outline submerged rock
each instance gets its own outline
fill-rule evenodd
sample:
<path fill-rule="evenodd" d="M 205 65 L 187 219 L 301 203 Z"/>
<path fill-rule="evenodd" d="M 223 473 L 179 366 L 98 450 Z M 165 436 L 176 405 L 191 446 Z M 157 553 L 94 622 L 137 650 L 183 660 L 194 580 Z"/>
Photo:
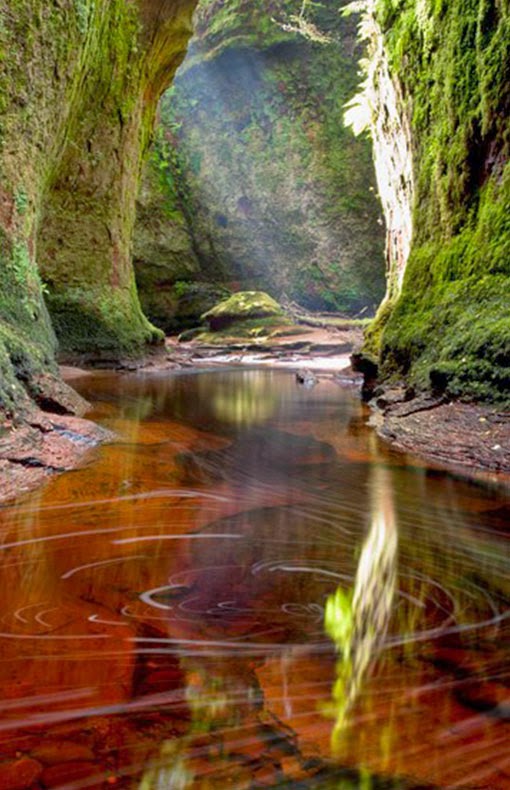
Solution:
<path fill-rule="evenodd" d="M 306 479 L 310 478 L 312 468 L 327 466 L 335 461 L 336 455 L 334 448 L 328 443 L 278 430 L 267 431 L 265 427 L 255 427 L 223 449 L 199 451 L 191 450 L 181 453 L 175 457 L 181 480 L 187 484 L 210 483 L 220 480 L 227 480 L 244 483 L 249 476 L 256 480 L 287 481 L 291 478 L 301 479 L 306 471 Z"/>
<path fill-rule="evenodd" d="M 37 761 L 29 758 L 25 756 L 15 761 L 4 762 L 0 766 L 0 790 L 25 790 L 33 786 L 41 774 L 42 770 L 42 765 Z"/>
<path fill-rule="evenodd" d="M 300 370 L 296 372 L 296 379 L 298 383 L 304 386 L 309 388 L 313 387 L 318 383 L 318 379 L 312 371 L 305 369 L 307 370 Z"/>

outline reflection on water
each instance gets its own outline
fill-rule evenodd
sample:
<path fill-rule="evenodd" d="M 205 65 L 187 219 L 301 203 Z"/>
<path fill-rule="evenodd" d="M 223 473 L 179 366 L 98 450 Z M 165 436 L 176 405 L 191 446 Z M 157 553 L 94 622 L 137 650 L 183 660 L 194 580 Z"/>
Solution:
<path fill-rule="evenodd" d="M 364 541 L 359 560 L 353 588 L 347 592 L 341 587 L 327 600 L 325 612 L 325 623 L 327 632 L 335 642 L 341 657 L 337 665 L 337 678 L 333 693 L 336 703 L 336 725 L 333 735 L 334 743 L 341 734 L 347 719 L 347 715 L 357 695 L 365 673 L 378 654 L 383 644 L 391 617 L 396 583 L 397 541 L 397 529 L 390 475 L 386 469 L 375 464 L 371 471 L 371 520 L 368 534 Z"/>
<path fill-rule="evenodd" d="M 117 443 L 94 451 L 87 467 L 52 480 L 45 488 L 0 509 L 0 590 L 3 606 L 0 642 L 2 711 L 0 719 L 0 787 L 9 787 L 9 775 L 27 775 L 26 787 L 215 788 L 287 787 L 291 788 L 510 787 L 510 694 L 508 690 L 510 567 L 507 489 L 500 485 L 458 479 L 386 450 L 365 427 L 357 398 L 326 382 L 309 391 L 296 385 L 293 374 L 266 370 L 206 372 L 150 377 L 98 374 L 79 381 L 82 393 L 95 403 L 94 417 L 119 433 Z M 339 737 L 332 749 L 331 698 Z"/>
<path fill-rule="evenodd" d="M 271 418 L 277 406 L 277 399 L 274 391 L 260 375 L 258 370 L 240 370 L 237 379 L 227 378 L 219 382 L 212 397 L 212 406 L 215 417 L 226 423 L 230 423 L 238 427 L 247 427 L 262 424 Z M 200 383 L 204 383 L 207 391 L 207 382 L 205 377 L 200 377 Z M 208 391 L 204 394 L 208 397 Z"/>

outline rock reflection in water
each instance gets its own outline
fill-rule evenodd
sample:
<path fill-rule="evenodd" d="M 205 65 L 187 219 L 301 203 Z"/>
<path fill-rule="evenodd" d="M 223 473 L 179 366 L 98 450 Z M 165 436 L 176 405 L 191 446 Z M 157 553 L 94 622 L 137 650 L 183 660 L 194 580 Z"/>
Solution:
<path fill-rule="evenodd" d="M 99 374 L 83 380 L 83 394 L 96 401 L 95 417 L 120 434 L 117 443 L 93 452 L 89 465 L 0 510 L 2 620 L 0 643 L 0 681 L 3 711 L 0 720 L 0 781 L 26 759 L 38 786 L 148 788 L 188 786 L 194 788 L 279 786 L 297 788 L 463 786 L 505 789 L 508 785 L 508 692 L 509 510 L 503 487 L 463 481 L 387 451 L 364 426 L 357 398 L 324 381 L 312 391 L 297 387 L 292 373 L 222 371 L 148 377 Z M 331 750 L 332 720 L 323 714 L 335 682 L 336 647 L 324 632 L 324 608 L 337 588 L 360 591 L 353 598 L 352 662 L 360 680 L 351 690 L 337 753 Z M 271 392 L 270 416 L 235 408 L 233 420 L 214 406 L 217 392 L 242 402 L 256 380 L 256 392 Z M 389 529 L 393 516 L 399 532 L 397 577 L 391 601 L 394 556 Z"/>

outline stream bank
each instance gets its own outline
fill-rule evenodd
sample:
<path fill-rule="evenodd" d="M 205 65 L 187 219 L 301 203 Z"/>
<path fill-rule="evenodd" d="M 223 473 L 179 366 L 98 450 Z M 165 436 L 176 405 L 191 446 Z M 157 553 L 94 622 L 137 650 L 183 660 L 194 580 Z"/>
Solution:
<path fill-rule="evenodd" d="M 510 475 L 510 413 L 498 407 L 474 402 L 462 402 L 426 393 L 415 393 L 407 387 L 377 387 L 369 403 L 370 413 L 368 423 L 380 437 L 400 452 L 413 454 L 441 467 L 457 468 L 464 472 L 503 475 Z M 203 366 L 267 366 L 312 373 L 304 382 L 309 386 L 329 377 L 339 385 L 355 388 L 361 394 L 364 377 L 351 366 L 351 353 L 362 345 L 363 333 L 361 328 L 338 329 L 324 327 L 310 330 L 297 338 L 289 337 L 273 338 L 252 343 L 234 342 L 222 347 L 191 342 L 179 343 L 172 339 L 166 339 L 166 359 L 154 356 L 142 363 L 139 370 L 145 372 Z"/>
<path fill-rule="evenodd" d="M 33 413 L 27 421 L 17 426 L 5 424 L 0 433 L 0 502 L 16 497 L 40 486 L 52 475 L 77 469 L 85 460 L 89 450 L 113 438 L 113 434 L 89 420 L 67 414 L 56 414 L 34 409 Z"/>
<path fill-rule="evenodd" d="M 388 388 L 371 402 L 372 412 L 369 424 L 374 427 L 380 437 L 391 443 L 397 450 L 412 453 L 447 467 L 457 467 L 473 472 L 497 473 L 505 476 L 510 473 L 510 413 L 497 408 L 480 404 L 456 401 L 424 395 L 407 400 L 402 390 L 392 390 Z"/>

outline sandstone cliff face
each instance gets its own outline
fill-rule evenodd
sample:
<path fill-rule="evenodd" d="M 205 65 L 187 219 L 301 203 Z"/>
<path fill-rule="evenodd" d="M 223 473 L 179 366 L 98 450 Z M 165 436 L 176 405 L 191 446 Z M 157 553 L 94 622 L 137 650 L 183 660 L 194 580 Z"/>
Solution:
<path fill-rule="evenodd" d="M 435 2 L 428 0 L 406 0 L 397 5 L 389 0 L 365 0 L 357 4 L 363 14 L 362 29 L 369 39 L 370 63 L 365 95 L 374 131 L 377 170 L 382 173 L 390 151 L 409 151 L 410 157 L 404 154 L 400 194 L 390 187 L 386 209 L 390 234 L 393 210 L 397 216 L 407 201 L 411 209 L 412 241 L 409 251 L 400 248 L 392 257 L 387 297 L 368 338 L 367 351 L 378 354 L 381 376 L 385 379 L 405 377 L 415 386 L 472 398 L 508 400 L 510 373 L 510 319 L 507 307 L 510 284 L 510 6 L 491 0 L 454 0 Z M 378 77 L 386 67 L 392 83 Z"/>
<path fill-rule="evenodd" d="M 137 350 L 160 335 L 141 314 L 129 255 L 141 158 L 150 136 L 156 104 L 184 54 L 191 27 L 192 0 L 138 0 L 56 0 L 50 3 L 33 0 L 0 0 L 0 122 L 1 126 L 0 265 L 2 288 L 0 299 L 0 405 L 6 410 L 15 410 L 28 395 L 39 397 L 39 374 L 48 370 L 55 374 L 55 337 L 42 294 L 43 288 L 62 349 L 84 352 L 95 349 L 111 355 Z"/>
<path fill-rule="evenodd" d="M 162 104 L 159 138 L 140 202 L 135 249 L 136 270 L 142 303 L 152 319 L 167 329 L 176 329 L 182 302 L 174 286 L 183 294 L 187 284 L 212 282 L 232 288 L 267 290 L 280 299 L 284 294 L 311 308 L 352 312 L 378 305 L 384 290 L 384 247 L 381 209 L 375 195 L 375 183 L 368 139 L 357 139 L 343 126 L 343 105 L 357 88 L 356 22 L 340 17 L 337 6 L 314 10 L 314 21 L 329 41 L 316 42 L 296 34 L 286 23 L 301 7 L 297 2 L 262 3 L 257 0 L 240 0 L 229 5 L 201 0 L 195 17 L 196 33 L 186 59 Z"/>

